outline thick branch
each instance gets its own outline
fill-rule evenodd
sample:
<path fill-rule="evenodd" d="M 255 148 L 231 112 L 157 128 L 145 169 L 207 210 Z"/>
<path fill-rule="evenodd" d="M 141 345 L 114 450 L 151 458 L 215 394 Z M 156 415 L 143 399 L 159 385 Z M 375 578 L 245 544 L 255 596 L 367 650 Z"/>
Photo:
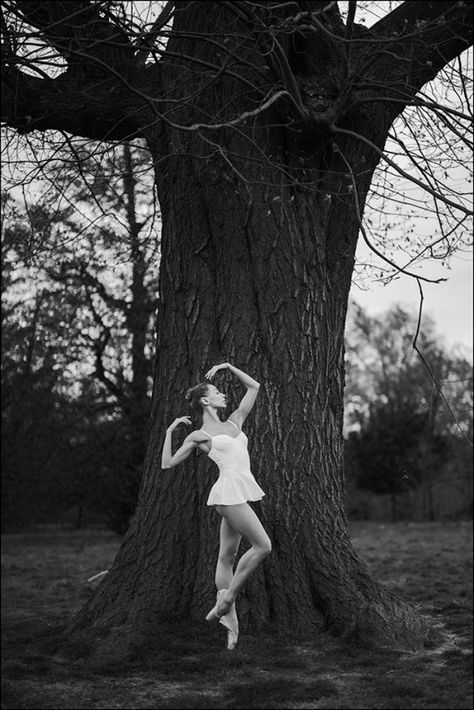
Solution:
<path fill-rule="evenodd" d="M 138 99 L 132 101 L 129 93 L 119 80 L 89 84 L 79 84 L 66 73 L 55 79 L 45 78 L 41 79 L 14 69 L 4 69 L 2 73 L 1 120 L 21 133 L 28 133 L 34 130 L 44 131 L 50 129 L 64 131 L 73 135 L 86 137 L 95 140 L 122 140 L 140 135 L 137 111 L 131 112 Z"/>
<path fill-rule="evenodd" d="M 141 134 L 138 126 L 150 121 L 153 101 L 144 87 L 153 87 L 153 97 L 159 86 L 159 67 L 138 70 L 135 59 L 136 50 L 112 13 L 106 11 L 105 3 L 87 2 L 35 2 L 26 1 L 13 4 L 9 12 L 39 31 L 40 38 L 61 54 L 67 60 L 68 70 L 53 80 L 42 67 L 48 64 L 37 51 L 37 41 L 33 35 L 22 41 L 29 53 L 27 60 L 9 40 L 2 47 L 2 121 L 21 132 L 58 130 L 96 140 L 126 140 Z M 6 32 L 8 16 L 2 22 L 2 32 Z M 139 115 L 144 107 L 147 113 L 146 119 Z"/>
<path fill-rule="evenodd" d="M 303 13 L 297 18 L 299 31 L 308 31 L 319 38 L 325 36 L 333 42 L 335 48 L 341 43 L 346 49 L 346 69 L 348 73 L 348 82 L 343 83 L 337 100 L 332 107 L 339 117 L 352 113 L 350 120 L 354 120 L 353 110 L 360 101 L 368 101 L 372 99 L 395 100 L 392 107 L 386 107 L 384 121 L 389 125 L 408 103 L 413 102 L 423 85 L 434 79 L 443 68 L 472 44 L 471 4 L 463 2 L 429 2 L 424 1 L 408 1 L 386 16 L 369 30 L 360 25 L 349 25 L 344 36 L 340 36 L 313 13 Z M 313 46 L 307 45 L 306 54 L 311 54 Z M 315 84 L 321 83 L 318 75 Z"/>
<path fill-rule="evenodd" d="M 391 40 L 386 52 L 382 52 L 379 56 L 377 73 L 383 80 L 390 91 L 399 91 L 397 98 L 413 99 L 419 89 L 434 78 L 446 65 L 458 56 L 472 44 L 472 3 L 418 0 L 405 2 L 374 25 L 371 29 L 372 33 L 385 41 Z"/>
<path fill-rule="evenodd" d="M 153 47 L 160 32 L 166 24 L 170 21 L 174 11 L 174 2 L 167 1 L 160 14 L 149 31 L 140 35 L 136 42 L 136 46 L 139 48 L 135 58 L 138 65 L 144 64 Z"/>
<path fill-rule="evenodd" d="M 100 76 L 101 69 L 93 59 L 99 59 L 126 74 L 127 66 L 132 64 L 135 51 L 124 31 L 113 22 L 101 15 L 102 3 L 84 2 L 73 0 L 66 2 L 50 1 L 24 0 L 16 4 L 16 12 L 30 25 L 40 30 L 46 41 L 68 61 L 70 69 L 90 78 Z M 109 19 L 113 20 L 113 15 L 109 14 Z"/>

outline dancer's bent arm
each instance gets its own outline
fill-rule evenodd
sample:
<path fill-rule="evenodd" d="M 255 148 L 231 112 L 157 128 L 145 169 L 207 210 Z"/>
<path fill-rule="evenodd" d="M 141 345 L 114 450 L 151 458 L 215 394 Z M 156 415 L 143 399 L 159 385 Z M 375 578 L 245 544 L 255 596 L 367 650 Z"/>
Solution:
<path fill-rule="evenodd" d="M 181 446 L 173 456 L 172 451 L 172 433 L 177 426 L 181 423 L 191 424 L 190 418 L 185 416 L 176 419 L 167 429 L 162 452 L 162 469 L 172 468 L 185 460 L 199 444 L 203 442 L 203 436 L 199 436 L 199 432 L 193 432 L 186 437 Z"/>
<path fill-rule="evenodd" d="M 218 370 L 224 369 L 228 369 L 235 374 L 248 390 L 242 399 L 238 408 L 229 416 L 240 428 L 254 406 L 260 386 L 260 384 L 250 376 L 229 363 L 223 363 L 210 369 L 206 375 L 206 379 L 210 379 L 215 375 Z"/>

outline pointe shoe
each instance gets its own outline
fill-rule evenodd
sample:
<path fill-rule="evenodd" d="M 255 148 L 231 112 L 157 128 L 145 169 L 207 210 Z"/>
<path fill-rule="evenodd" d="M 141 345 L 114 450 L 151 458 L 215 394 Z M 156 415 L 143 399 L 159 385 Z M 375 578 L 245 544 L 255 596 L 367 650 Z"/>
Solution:
<path fill-rule="evenodd" d="M 206 621 L 219 620 L 223 615 L 228 613 L 229 609 L 224 611 L 220 610 L 218 611 L 219 604 L 222 596 L 227 590 L 222 589 L 217 592 L 217 600 L 215 606 L 211 610 L 205 617 Z M 222 603 L 221 606 L 222 609 Z"/>
<path fill-rule="evenodd" d="M 108 574 L 108 570 L 103 570 L 103 571 L 96 574 L 87 579 L 87 582 L 92 585 L 94 585 L 98 583 L 103 580 L 104 577 Z"/>
<path fill-rule="evenodd" d="M 239 627 L 235 604 L 234 603 L 228 613 L 223 615 L 219 619 L 219 623 L 225 627 L 227 631 L 227 650 L 233 650 L 237 642 L 239 633 Z"/>

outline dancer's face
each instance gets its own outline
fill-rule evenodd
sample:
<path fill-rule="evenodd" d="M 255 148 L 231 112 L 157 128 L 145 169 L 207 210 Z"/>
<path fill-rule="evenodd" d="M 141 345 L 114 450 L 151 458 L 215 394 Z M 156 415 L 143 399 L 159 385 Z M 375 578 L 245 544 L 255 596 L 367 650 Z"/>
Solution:
<path fill-rule="evenodd" d="M 225 408 L 227 403 L 225 394 L 221 392 L 213 385 L 209 385 L 207 395 L 205 399 L 211 407 L 218 409 Z"/>

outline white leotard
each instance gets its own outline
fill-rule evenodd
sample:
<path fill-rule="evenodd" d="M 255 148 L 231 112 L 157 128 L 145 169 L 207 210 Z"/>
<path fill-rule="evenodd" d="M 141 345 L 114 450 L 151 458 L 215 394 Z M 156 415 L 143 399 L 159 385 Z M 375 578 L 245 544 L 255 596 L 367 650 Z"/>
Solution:
<path fill-rule="evenodd" d="M 211 489 L 206 505 L 230 505 L 252 501 L 260 500 L 265 494 L 256 481 L 250 469 L 250 461 L 247 448 L 247 437 L 233 421 L 229 420 L 239 432 L 236 437 L 225 434 L 220 434 L 213 436 L 201 429 L 211 441 L 211 448 L 208 455 L 217 465 L 219 469 L 219 478 Z"/>

